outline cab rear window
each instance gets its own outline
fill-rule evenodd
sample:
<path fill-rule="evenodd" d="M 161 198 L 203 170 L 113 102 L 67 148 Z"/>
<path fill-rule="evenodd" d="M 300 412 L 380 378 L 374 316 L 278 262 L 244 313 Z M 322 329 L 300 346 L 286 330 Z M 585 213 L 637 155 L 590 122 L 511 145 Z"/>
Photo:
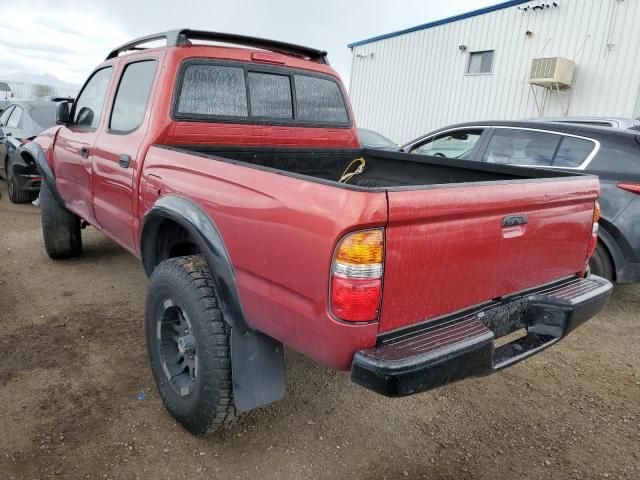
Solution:
<path fill-rule="evenodd" d="M 176 120 L 291 125 L 350 127 L 350 122 L 345 100 L 339 85 L 333 78 L 325 75 L 303 73 L 298 70 L 249 64 L 197 60 L 184 62 L 179 76 L 173 110 L 173 116 Z"/>

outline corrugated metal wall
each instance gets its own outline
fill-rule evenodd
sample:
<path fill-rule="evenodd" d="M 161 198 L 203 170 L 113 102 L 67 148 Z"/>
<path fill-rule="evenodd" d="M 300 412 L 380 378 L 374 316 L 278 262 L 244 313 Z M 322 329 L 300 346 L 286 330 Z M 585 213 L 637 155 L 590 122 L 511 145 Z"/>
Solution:
<path fill-rule="evenodd" d="M 539 116 L 528 81 L 528 72 L 531 58 L 561 56 L 574 60 L 576 65 L 569 115 L 598 115 L 631 116 L 635 115 L 640 83 L 640 0 L 557 0 L 558 8 L 524 11 L 515 6 L 439 26 L 353 47 L 350 93 L 359 126 L 374 129 L 399 142 L 403 142 L 437 128 L 456 122 L 495 119 L 513 119 Z M 489 75 L 465 75 L 470 51 L 495 50 L 493 73 Z M 559 99 L 551 97 L 545 115 L 563 115 Z M 552 3 L 534 1 L 524 6 Z M 459 45 L 466 45 L 467 51 L 460 51 Z"/>

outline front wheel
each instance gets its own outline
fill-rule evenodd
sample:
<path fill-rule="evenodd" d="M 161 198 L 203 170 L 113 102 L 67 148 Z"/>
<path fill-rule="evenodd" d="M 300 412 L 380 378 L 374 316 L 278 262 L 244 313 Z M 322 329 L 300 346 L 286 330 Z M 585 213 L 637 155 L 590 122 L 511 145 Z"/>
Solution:
<path fill-rule="evenodd" d="M 151 277 L 147 295 L 145 314 L 146 335 L 152 373 L 164 406 L 187 430 L 196 435 L 202 435 L 219 430 L 235 422 L 238 418 L 233 399 L 229 334 L 230 330 L 225 323 L 218 302 L 212 277 L 203 255 L 194 255 L 165 260 L 157 266 Z"/>
<path fill-rule="evenodd" d="M 82 243 L 80 218 L 58 203 L 54 197 L 45 181 L 41 183 L 40 197 L 40 202 L 44 242 L 46 251 L 50 258 L 55 259 L 61 259 L 79 256 L 82 251 Z"/>

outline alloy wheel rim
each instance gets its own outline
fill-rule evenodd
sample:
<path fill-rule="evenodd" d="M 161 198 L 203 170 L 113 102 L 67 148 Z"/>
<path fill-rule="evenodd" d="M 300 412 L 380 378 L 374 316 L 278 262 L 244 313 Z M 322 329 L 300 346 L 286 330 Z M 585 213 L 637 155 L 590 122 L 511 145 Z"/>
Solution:
<path fill-rule="evenodd" d="M 196 348 L 195 338 L 189 318 L 183 310 L 169 299 L 163 302 L 163 308 L 157 322 L 156 337 L 163 372 L 169 384 L 176 394 L 184 397 L 192 393 L 196 385 L 198 360 Z"/>

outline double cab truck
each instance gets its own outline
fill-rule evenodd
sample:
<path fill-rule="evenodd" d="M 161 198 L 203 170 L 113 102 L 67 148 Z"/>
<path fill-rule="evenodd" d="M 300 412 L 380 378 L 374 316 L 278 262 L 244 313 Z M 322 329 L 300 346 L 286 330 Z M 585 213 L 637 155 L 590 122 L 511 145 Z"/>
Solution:
<path fill-rule="evenodd" d="M 91 75 L 73 103 L 59 103 L 56 125 L 20 149 L 24 160 L 36 165 L 44 179 L 40 194 L 45 251 L 54 260 L 81 255 L 83 227 L 95 227 L 140 259 L 149 280 L 144 321 L 150 364 L 161 398 L 168 411 L 191 432 L 198 435 L 225 427 L 243 413 L 281 399 L 285 393 L 284 345 L 332 368 L 351 372 L 352 381 L 377 393 L 394 397 L 419 393 L 469 377 L 487 375 L 526 358 L 555 343 L 604 308 L 612 291 L 610 282 L 588 274 L 588 261 L 597 243 L 599 181 L 596 177 L 580 173 L 473 162 L 361 148 L 345 89 L 324 52 L 280 42 L 203 31 L 179 30 L 141 38 L 113 50 Z"/>

